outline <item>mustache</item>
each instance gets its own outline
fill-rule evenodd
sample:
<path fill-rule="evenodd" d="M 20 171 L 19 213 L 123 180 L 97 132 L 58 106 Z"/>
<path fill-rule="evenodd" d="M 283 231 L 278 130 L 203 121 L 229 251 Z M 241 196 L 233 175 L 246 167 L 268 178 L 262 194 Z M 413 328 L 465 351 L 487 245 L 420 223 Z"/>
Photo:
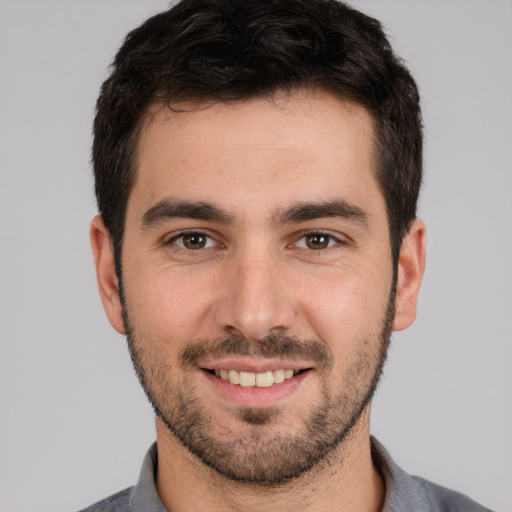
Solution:
<path fill-rule="evenodd" d="M 319 367 L 325 369 L 331 368 L 335 360 L 326 345 L 316 340 L 307 341 L 291 335 L 279 333 L 272 333 L 259 340 L 250 340 L 244 337 L 233 335 L 217 340 L 204 340 L 191 343 L 184 348 L 180 356 L 180 362 L 182 366 L 197 366 L 208 358 L 216 358 L 224 356 L 256 356 L 266 358 L 275 358 L 288 360 L 301 359 L 306 359 L 313 362 Z"/>

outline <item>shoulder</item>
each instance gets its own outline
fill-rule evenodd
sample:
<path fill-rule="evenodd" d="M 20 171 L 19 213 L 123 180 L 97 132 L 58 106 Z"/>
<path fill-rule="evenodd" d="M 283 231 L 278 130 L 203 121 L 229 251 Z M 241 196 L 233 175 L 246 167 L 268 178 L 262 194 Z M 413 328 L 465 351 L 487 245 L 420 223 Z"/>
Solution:
<path fill-rule="evenodd" d="M 411 480 L 413 481 L 416 488 L 414 493 L 417 497 L 421 497 L 422 502 L 429 507 L 429 510 L 443 512 L 491 512 L 489 509 L 479 504 L 468 497 L 458 492 L 439 485 L 416 476 L 410 476 Z"/>
<path fill-rule="evenodd" d="M 157 448 L 155 443 L 147 452 L 142 465 L 137 484 L 113 495 L 81 511 L 82 512 L 138 512 L 142 511 L 147 512 L 167 512 L 159 498 L 155 483 L 155 476 L 157 465 Z"/>
<path fill-rule="evenodd" d="M 386 490 L 386 495 L 383 512 L 491 512 L 490 510 L 480 505 L 466 496 L 458 492 L 439 485 L 419 477 L 410 475 L 401 469 L 391 458 L 389 454 L 377 440 L 372 437 L 372 454 L 374 462 L 384 479 Z"/>
<path fill-rule="evenodd" d="M 130 499 L 132 487 L 126 489 L 108 497 L 88 507 L 79 512 L 127 512 L 131 510 Z"/>

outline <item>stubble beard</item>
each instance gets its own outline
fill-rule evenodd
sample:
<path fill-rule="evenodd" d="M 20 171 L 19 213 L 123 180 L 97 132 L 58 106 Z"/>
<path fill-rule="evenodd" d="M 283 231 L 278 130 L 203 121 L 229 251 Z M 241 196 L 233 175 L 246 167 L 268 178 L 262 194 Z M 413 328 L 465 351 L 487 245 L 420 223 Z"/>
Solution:
<path fill-rule="evenodd" d="M 283 422 L 285 413 L 277 407 L 259 408 L 240 408 L 233 420 L 249 426 L 241 433 L 219 428 L 200 402 L 200 394 L 186 378 L 179 380 L 172 377 L 172 368 L 165 362 L 160 354 L 152 352 L 150 340 L 136 333 L 123 297 L 123 313 L 129 349 L 137 376 L 156 414 L 186 449 L 219 474 L 232 481 L 262 486 L 277 486 L 299 477 L 329 458 L 347 439 L 374 395 L 387 357 L 394 311 L 395 293 L 392 289 L 379 333 L 369 334 L 358 342 L 358 351 L 350 366 L 346 368 L 336 394 L 329 391 L 326 384 L 330 373 L 335 370 L 333 356 L 326 345 L 317 341 L 305 341 L 283 334 L 273 335 L 256 342 L 233 336 L 220 340 L 190 343 L 181 353 L 177 366 L 187 370 L 205 355 L 254 355 L 287 359 L 306 356 L 316 363 L 321 376 L 321 398 L 312 406 L 308 416 L 302 419 L 301 428 L 292 434 L 286 434 L 271 426 L 279 421 Z"/>

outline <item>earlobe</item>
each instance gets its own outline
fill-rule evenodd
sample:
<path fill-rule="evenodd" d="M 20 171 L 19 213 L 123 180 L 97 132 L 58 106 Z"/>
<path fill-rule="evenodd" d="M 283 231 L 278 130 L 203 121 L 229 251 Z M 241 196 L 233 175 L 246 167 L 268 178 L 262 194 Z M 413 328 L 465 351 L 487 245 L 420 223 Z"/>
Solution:
<path fill-rule="evenodd" d="M 416 316 L 416 309 L 417 299 L 425 266 L 426 242 L 426 230 L 424 222 L 420 219 L 415 219 L 412 224 L 409 231 L 405 236 L 403 240 L 400 252 L 398 264 L 397 285 L 395 307 L 395 315 L 393 325 L 393 330 L 396 331 L 404 329 L 410 326 L 413 322 Z"/>
<path fill-rule="evenodd" d="M 98 287 L 103 306 L 111 324 L 120 334 L 125 334 L 122 312 L 122 307 L 119 295 L 118 284 L 118 279 L 115 270 L 113 250 L 109 232 L 103 222 L 102 216 L 97 216 L 91 221 L 90 232 L 90 238 L 95 264 Z"/>

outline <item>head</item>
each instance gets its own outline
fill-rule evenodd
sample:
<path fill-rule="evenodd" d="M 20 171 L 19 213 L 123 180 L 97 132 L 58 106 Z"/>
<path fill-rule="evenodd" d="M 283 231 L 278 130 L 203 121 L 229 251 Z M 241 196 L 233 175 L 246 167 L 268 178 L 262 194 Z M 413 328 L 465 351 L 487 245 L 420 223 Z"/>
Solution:
<path fill-rule="evenodd" d="M 371 115 L 374 123 L 375 175 L 386 202 L 393 262 L 396 266 L 402 239 L 416 215 L 416 208 L 422 176 L 422 135 L 418 91 L 415 82 L 388 42 L 379 22 L 335 0 L 263 0 L 258 2 L 234 0 L 184 0 L 169 10 L 151 18 L 129 34 L 113 62 L 111 75 L 102 86 L 94 126 L 93 158 L 96 195 L 100 214 L 111 235 L 116 258 L 116 270 L 121 277 L 120 264 L 127 202 L 136 178 L 137 142 L 152 107 L 157 104 L 178 110 L 183 103 L 233 102 L 291 92 L 300 89 L 311 90 L 320 89 L 363 106 Z"/>
<path fill-rule="evenodd" d="M 223 476 L 243 482 L 279 484 L 315 468 L 348 439 L 368 429 L 369 404 L 384 365 L 391 330 L 404 328 L 412 321 L 423 266 L 424 228 L 414 217 L 421 176 L 421 133 L 417 92 L 412 78 L 392 52 L 377 22 L 338 2 L 321 0 L 185 0 L 131 32 L 117 55 L 110 78 L 104 83 L 98 103 L 93 154 L 100 219 L 95 219 L 91 230 L 101 296 L 112 325 L 127 335 L 135 368 L 165 432 Z"/>

